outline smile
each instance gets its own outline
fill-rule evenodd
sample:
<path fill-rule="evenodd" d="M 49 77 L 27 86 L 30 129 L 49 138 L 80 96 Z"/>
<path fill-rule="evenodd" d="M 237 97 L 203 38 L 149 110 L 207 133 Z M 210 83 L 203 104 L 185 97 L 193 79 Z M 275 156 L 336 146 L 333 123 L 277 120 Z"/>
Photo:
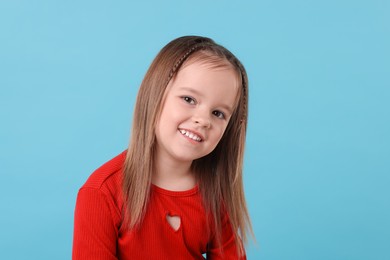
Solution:
<path fill-rule="evenodd" d="M 181 129 L 179 129 L 180 133 L 185 136 L 195 141 L 200 142 L 202 141 L 202 138 L 199 136 L 187 130 Z"/>

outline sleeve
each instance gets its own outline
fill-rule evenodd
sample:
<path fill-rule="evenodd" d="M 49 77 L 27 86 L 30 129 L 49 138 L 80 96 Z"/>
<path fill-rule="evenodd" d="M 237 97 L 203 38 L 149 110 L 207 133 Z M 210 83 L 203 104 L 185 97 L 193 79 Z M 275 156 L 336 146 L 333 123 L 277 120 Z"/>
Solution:
<path fill-rule="evenodd" d="M 100 260 L 112 260 L 117 259 L 116 254 L 118 230 L 117 232 L 111 212 L 110 202 L 106 195 L 97 189 L 89 188 L 81 188 L 78 194 L 76 204 L 74 222 L 74 231 L 72 257 L 73 260 L 85 260 L 89 259 Z"/>
<path fill-rule="evenodd" d="M 235 241 L 235 237 L 232 229 L 230 223 L 227 213 L 223 218 L 222 223 L 222 227 L 221 242 L 218 246 L 216 239 L 213 239 L 207 251 L 207 259 L 216 260 L 238 260 L 236 259 L 242 260 L 246 260 L 246 255 L 244 250 L 243 255 L 239 256 L 237 247 Z M 243 251 L 244 249 L 243 245 L 242 247 Z"/>

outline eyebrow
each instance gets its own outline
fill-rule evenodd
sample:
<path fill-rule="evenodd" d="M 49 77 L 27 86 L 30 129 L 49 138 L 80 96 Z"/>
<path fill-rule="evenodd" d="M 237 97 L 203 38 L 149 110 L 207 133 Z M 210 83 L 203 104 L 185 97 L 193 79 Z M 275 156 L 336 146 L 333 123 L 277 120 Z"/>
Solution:
<path fill-rule="evenodd" d="M 183 90 L 191 92 L 199 96 L 203 96 L 203 94 L 197 90 L 193 88 L 187 87 L 180 87 L 180 90 Z"/>
<path fill-rule="evenodd" d="M 203 97 L 204 95 L 202 93 L 195 89 L 187 87 L 181 87 L 180 90 L 183 90 L 191 92 L 196 95 L 199 96 Z M 233 107 L 232 109 L 229 105 L 223 104 L 218 105 L 223 108 L 229 112 L 231 115 L 233 112 Z"/>

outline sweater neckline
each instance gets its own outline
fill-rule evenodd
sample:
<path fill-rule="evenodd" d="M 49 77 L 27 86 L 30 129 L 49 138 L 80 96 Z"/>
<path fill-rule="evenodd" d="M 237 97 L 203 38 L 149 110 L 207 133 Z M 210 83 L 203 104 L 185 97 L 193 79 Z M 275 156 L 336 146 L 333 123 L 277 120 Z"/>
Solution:
<path fill-rule="evenodd" d="M 158 186 L 154 184 L 151 184 L 152 188 L 152 190 L 157 192 L 158 193 L 165 195 L 176 197 L 181 197 L 190 196 L 195 194 L 198 193 L 199 189 L 198 185 L 196 185 L 192 188 L 188 190 L 180 191 L 174 191 L 165 189 Z"/>

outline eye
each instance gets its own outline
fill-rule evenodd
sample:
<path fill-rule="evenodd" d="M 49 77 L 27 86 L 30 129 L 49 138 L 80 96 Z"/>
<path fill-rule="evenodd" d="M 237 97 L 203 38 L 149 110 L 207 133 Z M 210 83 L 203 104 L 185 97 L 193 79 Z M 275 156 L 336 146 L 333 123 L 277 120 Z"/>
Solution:
<path fill-rule="evenodd" d="M 184 101 L 188 103 L 193 105 L 196 104 L 196 100 L 193 98 L 188 96 L 184 96 L 182 97 L 181 97 Z"/>
<path fill-rule="evenodd" d="M 219 118 L 224 119 L 225 118 L 225 114 L 222 112 L 217 110 L 212 112 L 213 114 L 214 115 Z"/>

